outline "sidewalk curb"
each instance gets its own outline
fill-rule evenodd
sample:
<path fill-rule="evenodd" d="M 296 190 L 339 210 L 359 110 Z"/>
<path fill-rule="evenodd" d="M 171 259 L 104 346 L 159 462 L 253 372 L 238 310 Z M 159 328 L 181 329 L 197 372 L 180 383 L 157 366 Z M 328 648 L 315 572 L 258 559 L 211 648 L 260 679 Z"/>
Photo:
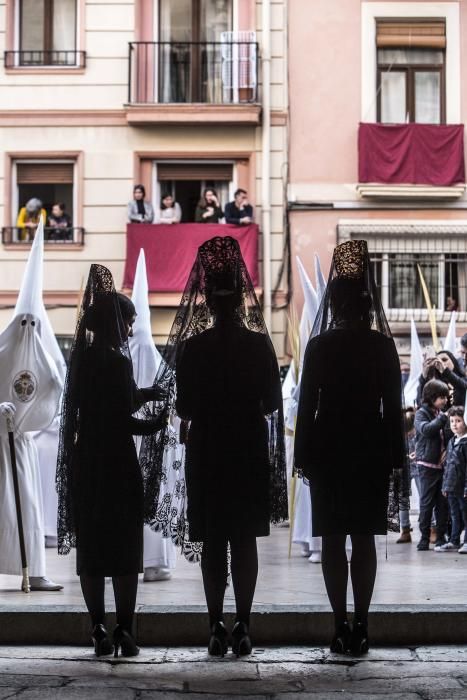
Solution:
<path fill-rule="evenodd" d="M 420 645 L 467 644 L 467 605 L 448 605 L 441 607 L 422 605 L 376 605 L 371 608 L 369 625 L 372 644 L 415 646 Z M 0 605 L 0 644 L 90 645 L 90 621 L 84 606 L 49 605 L 27 606 Z M 328 644 L 333 630 L 332 612 L 326 606 L 286 605 L 257 605 L 252 608 L 251 627 L 255 645 L 319 645 Z M 139 644 L 155 646 L 197 646 L 206 644 L 208 632 L 208 620 L 205 606 L 157 606 L 139 605 L 135 617 L 135 631 Z M 233 606 L 226 606 L 226 625 L 231 628 L 234 620 Z M 111 629 L 115 622 L 113 613 L 109 613 L 107 623 Z"/>

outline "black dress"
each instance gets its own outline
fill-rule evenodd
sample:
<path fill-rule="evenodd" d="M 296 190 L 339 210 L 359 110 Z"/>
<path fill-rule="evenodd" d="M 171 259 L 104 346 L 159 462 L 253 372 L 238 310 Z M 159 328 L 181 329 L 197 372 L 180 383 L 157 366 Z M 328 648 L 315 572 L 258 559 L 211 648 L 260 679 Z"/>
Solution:
<path fill-rule="evenodd" d="M 393 340 L 364 326 L 347 326 L 327 331 L 309 341 L 305 354 L 295 439 L 295 464 L 309 480 L 312 502 L 313 536 L 336 534 L 385 534 L 387 530 L 387 515 L 389 484 L 389 476 L 392 469 L 402 467 L 405 457 L 404 440 L 401 416 L 401 391 L 400 366 Z"/>
<path fill-rule="evenodd" d="M 268 450 L 268 430 L 265 415 L 277 409 L 281 400 L 277 362 L 266 336 L 229 323 L 219 323 L 213 328 L 187 340 L 177 364 L 177 411 L 182 418 L 191 420 L 186 453 L 187 513 L 190 541 L 204 541 L 214 534 L 229 537 L 243 535 L 265 536 L 269 534 L 270 512 L 270 466 Z"/>
<path fill-rule="evenodd" d="M 72 508 L 76 534 L 77 558 L 77 573 L 100 576 L 118 576 L 142 572 L 143 532 L 143 482 L 132 435 L 154 433 L 154 421 L 137 419 L 131 416 L 144 402 L 150 400 L 150 390 L 137 389 L 133 379 L 131 363 L 123 354 L 108 347 L 91 347 L 85 351 L 79 390 L 79 437 L 73 452 L 71 475 Z"/>

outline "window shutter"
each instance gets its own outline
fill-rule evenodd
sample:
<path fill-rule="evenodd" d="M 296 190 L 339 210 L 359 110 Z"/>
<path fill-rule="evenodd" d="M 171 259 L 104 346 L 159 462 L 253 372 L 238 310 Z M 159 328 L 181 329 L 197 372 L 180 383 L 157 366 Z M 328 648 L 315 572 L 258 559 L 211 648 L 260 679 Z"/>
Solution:
<path fill-rule="evenodd" d="M 411 21 L 397 21 L 377 20 L 377 31 L 376 42 L 378 48 L 429 48 L 444 49 L 446 46 L 446 33 L 444 20 Z"/>
<path fill-rule="evenodd" d="M 17 163 L 17 184 L 73 184 L 73 176 L 74 164 L 61 162 L 53 163 L 50 162 L 46 163 L 36 162 L 38 163 Z"/>
<path fill-rule="evenodd" d="M 232 181 L 232 164 L 201 163 L 197 164 L 183 163 L 159 163 L 157 166 L 157 176 L 159 181 L 171 181 L 175 180 L 184 181 L 202 180 L 219 181 Z"/>

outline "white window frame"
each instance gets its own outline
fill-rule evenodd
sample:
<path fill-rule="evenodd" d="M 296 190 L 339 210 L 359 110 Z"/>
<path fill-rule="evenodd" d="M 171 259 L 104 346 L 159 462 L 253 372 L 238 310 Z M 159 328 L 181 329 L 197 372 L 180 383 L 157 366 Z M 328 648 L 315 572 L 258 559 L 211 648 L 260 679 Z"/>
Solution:
<path fill-rule="evenodd" d="M 381 273 L 384 292 L 382 302 L 389 321 L 409 321 L 412 317 L 417 321 L 428 321 L 428 311 L 424 309 L 414 309 L 388 308 L 389 260 L 387 256 L 391 253 L 415 253 L 435 255 L 439 255 L 439 293 L 436 302 L 440 307 L 435 309 L 437 321 L 442 322 L 449 322 L 451 313 L 444 310 L 444 263 L 444 256 L 453 252 L 448 246 L 451 241 L 456 240 L 460 245 L 456 253 L 467 256 L 467 222 L 463 220 L 371 220 L 354 220 L 348 219 L 339 221 L 337 227 L 337 243 L 355 239 L 365 239 L 369 241 L 370 255 L 371 257 L 371 239 L 376 237 L 379 241 L 383 238 L 387 240 L 387 249 L 378 252 L 383 256 Z M 414 243 L 414 251 L 398 249 L 397 240 Z M 457 321 L 467 323 L 467 310 L 463 310 L 458 313 Z"/>
<path fill-rule="evenodd" d="M 435 18 L 444 19 L 446 27 L 445 79 L 446 87 L 446 124 L 456 124 L 461 122 L 461 79 L 460 70 L 461 66 L 460 43 L 460 11 L 458 2 L 363 2 L 361 6 L 361 121 L 375 123 L 377 116 L 377 67 L 376 22 L 377 18 Z"/>

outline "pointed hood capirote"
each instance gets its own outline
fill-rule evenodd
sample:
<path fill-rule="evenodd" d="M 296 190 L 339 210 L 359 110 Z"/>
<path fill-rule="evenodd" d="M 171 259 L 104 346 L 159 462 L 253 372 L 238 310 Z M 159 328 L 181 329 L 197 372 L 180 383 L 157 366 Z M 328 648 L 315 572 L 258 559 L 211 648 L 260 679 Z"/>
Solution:
<path fill-rule="evenodd" d="M 44 246 L 44 225 L 41 217 L 34 238 L 23 275 L 22 281 L 14 312 L 14 317 L 26 314 L 33 314 L 40 322 L 40 332 L 41 340 L 46 350 L 55 362 L 59 376 L 63 384 L 65 380 L 66 370 L 66 364 L 61 350 L 58 344 L 43 302 L 43 268 Z"/>
<path fill-rule="evenodd" d="M 135 380 L 138 386 L 146 386 L 153 383 L 162 359 L 154 343 L 151 326 L 151 317 L 148 296 L 148 287 L 145 254 L 142 248 L 139 253 L 133 287 L 132 299 L 136 312 L 136 317 L 133 327 L 133 336 L 128 340 L 133 363 Z"/>

